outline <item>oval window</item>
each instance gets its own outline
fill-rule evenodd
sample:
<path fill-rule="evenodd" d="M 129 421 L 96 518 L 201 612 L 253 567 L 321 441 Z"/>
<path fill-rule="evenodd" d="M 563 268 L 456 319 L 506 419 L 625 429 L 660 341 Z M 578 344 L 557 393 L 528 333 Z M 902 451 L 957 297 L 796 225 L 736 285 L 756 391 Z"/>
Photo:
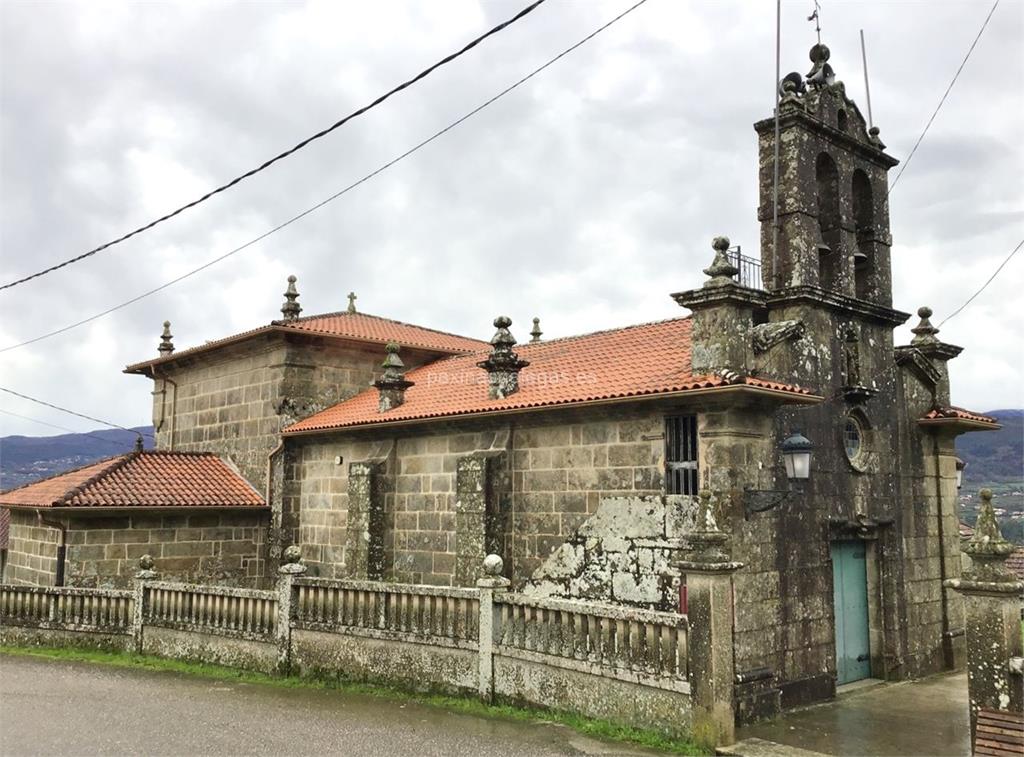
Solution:
<path fill-rule="evenodd" d="M 847 417 L 843 433 L 843 439 L 845 452 L 848 458 L 851 463 L 857 463 L 863 448 L 863 434 L 861 424 L 853 417 Z"/>

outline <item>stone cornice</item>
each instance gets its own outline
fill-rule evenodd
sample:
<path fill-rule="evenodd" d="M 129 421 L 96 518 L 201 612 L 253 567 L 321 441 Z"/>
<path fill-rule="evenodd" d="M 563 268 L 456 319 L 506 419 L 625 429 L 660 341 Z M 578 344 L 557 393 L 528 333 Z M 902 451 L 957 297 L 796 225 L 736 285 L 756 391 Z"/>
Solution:
<path fill-rule="evenodd" d="M 694 310 L 726 304 L 734 304 L 745 307 L 759 308 L 765 306 L 768 293 L 762 290 L 742 286 L 738 284 L 733 283 L 725 285 L 689 290 L 675 293 L 670 295 L 678 304 L 689 309 Z"/>
<path fill-rule="evenodd" d="M 765 293 L 767 296 L 766 303 L 769 309 L 775 309 L 788 305 L 800 303 L 816 304 L 831 310 L 870 321 L 890 324 L 895 327 L 903 324 L 909 319 L 910 314 L 811 285 L 800 285 Z"/>
<path fill-rule="evenodd" d="M 894 359 L 897 365 L 906 368 L 915 374 L 924 384 L 933 389 L 941 380 L 941 374 L 916 346 L 899 346 L 894 349 Z"/>
<path fill-rule="evenodd" d="M 835 128 L 805 111 L 793 109 L 781 114 L 779 121 L 780 131 L 795 126 L 802 126 L 849 150 L 886 169 L 899 165 L 899 160 L 879 149 L 856 139 L 850 135 Z M 755 122 L 754 127 L 758 134 L 773 133 L 775 126 L 774 117 Z"/>

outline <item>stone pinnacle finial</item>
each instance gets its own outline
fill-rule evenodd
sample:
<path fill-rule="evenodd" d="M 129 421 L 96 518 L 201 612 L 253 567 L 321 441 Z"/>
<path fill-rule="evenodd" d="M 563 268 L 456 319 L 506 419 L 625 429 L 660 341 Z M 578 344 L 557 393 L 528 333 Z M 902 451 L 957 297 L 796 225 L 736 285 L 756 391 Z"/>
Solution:
<path fill-rule="evenodd" d="M 381 377 L 374 382 L 379 391 L 378 411 L 383 413 L 404 403 L 404 391 L 415 384 L 405 379 L 403 362 L 399 356 L 400 346 L 397 342 L 391 341 L 385 346 L 386 356 L 382 364 L 384 371 Z"/>
<path fill-rule="evenodd" d="M 173 337 L 170 330 L 170 321 L 164 321 L 163 326 L 163 330 L 161 336 L 161 341 L 158 350 L 161 356 L 168 356 L 174 352 L 174 346 L 172 341 Z"/>
<path fill-rule="evenodd" d="M 962 550 L 971 557 L 971 567 L 964 576 L 968 580 L 978 582 L 1005 583 L 1017 581 L 1008 570 L 1005 565 L 1006 558 L 1015 550 L 1015 545 L 1009 542 L 1002 536 L 997 523 L 992 502 L 992 491 L 986 488 L 978 492 L 982 502 L 974 533 Z"/>
<path fill-rule="evenodd" d="M 282 563 L 278 570 L 280 574 L 300 575 L 306 572 L 307 568 L 302 561 L 302 555 L 300 547 L 296 545 L 291 545 L 283 551 L 282 558 Z"/>
<path fill-rule="evenodd" d="M 917 312 L 921 320 L 917 326 L 911 329 L 915 335 L 910 344 L 917 346 L 937 343 L 938 339 L 935 335 L 939 333 L 939 329 L 935 328 L 931 323 L 929 319 L 933 313 L 932 309 L 927 306 L 922 306 Z"/>
<path fill-rule="evenodd" d="M 532 343 L 540 342 L 543 333 L 540 328 L 540 321 L 539 317 L 535 317 L 532 319 L 533 325 L 533 329 L 530 333 Z"/>
<path fill-rule="evenodd" d="M 492 399 L 503 399 L 519 390 L 518 374 L 520 370 L 529 365 L 528 361 L 520 360 L 513 348 L 517 342 L 509 330 L 512 320 L 506 316 L 498 316 L 493 322 L 497 330 L 491 340 L 493 349 L 487 360 L 476 363 L 479 367 L 483 368 L 489 373 L 489 394 Z"/>
<path fill-rule="evenodd" d="M 153 557 L 148 553 L 141 556 L 138 561 L 138 565 L 139 569 L 135 575 L 135 579 L 148 580 L 158 579 L 159 575 L 155 569 L 155 563 Z"/>
<path fill-rule="evenodd" d="M 357 299 L 357 295 L 353 292 L 351 292 L 347 295 L 348 299 L 347 313 L 353 313 L 353 314 L 357 312 L 355 301 Z"/>
<path fill-rule="evenodd" d="M 144 451 L 144 442 L 143 438 L 140 433 L 135 440 L 134 447 L 134 451 L 140 453 Z"/>
<path fill-rule="evenodd" d="M 715 257 L 711 265 L 703 271 L 707 276 L 712 277 L 704 283 L 704 287 L 719 286 L 735 283 L 733 277 L 739 273 L 739 269 L 730 261 L 727 254 L 730 244 L 729 237 L 719 236 L 714 238 L 712 246 L 715 251 Z"/>
<path fill-rule="evenodd" d="M 288 285 L 284 294 L 285 300 L 281 308 L 282 313 L 285 321 L 291 321 L 297 319 L 302 309 L 297 300 L 299 296 L 295 285 L 297 280 L 295 275 L 289 275 L 287 279 Z"/>

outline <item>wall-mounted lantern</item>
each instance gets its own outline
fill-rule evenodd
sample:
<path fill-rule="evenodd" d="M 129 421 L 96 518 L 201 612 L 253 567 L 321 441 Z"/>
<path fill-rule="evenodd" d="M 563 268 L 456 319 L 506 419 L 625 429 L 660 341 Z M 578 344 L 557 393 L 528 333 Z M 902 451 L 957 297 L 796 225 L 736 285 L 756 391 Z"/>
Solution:
<path fill-rule="evenodd" d="M 809 478 L 813 444 L 798 431 L 794 431 L 781 445 L 787 478 L 791 480 L 805 480 Z"/>
<path fill-rule="evenodd" d="M 808 479 L 810 475 L 813 443 L 798 431 L 793 431 L 789 437 L 782 442 L 781 446 L 787 481 L 802 482 Z M 772 490 L 757 490 L 744 487 L 743 498 L 745 516 L 748 520 L 753 513 L 767 511 L 777 507 L 788 499 L 790 495 L 801 490 L 798 484 L 798 488 L 788 488 L 782 491 Z"/>
<path fill-rule="evenodd" d="M 956 486 L 958 490 L 962 487 L 964 470 L 967 463 L 958 457 L 955 460 L 956 470 L 955 474 Z"/>

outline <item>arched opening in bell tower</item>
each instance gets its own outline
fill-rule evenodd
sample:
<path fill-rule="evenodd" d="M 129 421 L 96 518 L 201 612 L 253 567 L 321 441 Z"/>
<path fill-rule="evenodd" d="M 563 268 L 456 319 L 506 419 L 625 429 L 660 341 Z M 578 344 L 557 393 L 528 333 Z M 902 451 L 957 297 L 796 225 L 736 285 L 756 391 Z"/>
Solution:
<path fill-rule="evenodd" d="M 855 296 L 863 299 L 869 296 L 875 267 L 874 252 L 872 246 L 875 235 L 873 192 L 869 178 L 863 170 L 858 169 L 853 172 L 852 185 L 852 196 L 857 246 L 854 257 Z"/>
<path fill-rule="evenodd" d="M 819 285 L 826 289 L 836 289 L 839 263 L 842 257 L 840 219 L 840 205 L 838 171 L 835 161 L 827 153 L 823 152 L 818 155 L 816 162 L 817 206 L 821 243 L 819 247 Z"/>

